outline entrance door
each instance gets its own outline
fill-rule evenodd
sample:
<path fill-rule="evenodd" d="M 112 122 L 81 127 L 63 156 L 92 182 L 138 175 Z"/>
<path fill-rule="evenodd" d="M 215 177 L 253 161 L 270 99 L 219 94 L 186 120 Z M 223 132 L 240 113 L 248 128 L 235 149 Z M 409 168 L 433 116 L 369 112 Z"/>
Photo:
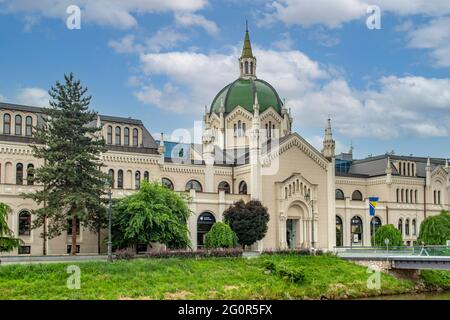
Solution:
<path fill-rule="evenodd" d="M 204 245 L 204 239 L 206 235 L 210 230 L 215 222 L 215 218 L 212 214 L 208 212 L 204 212 L 198 217 L 197 224 L 197 245 L 198 249 L 203 249 Z"/>
<path fill-rule="evenodd" d="M 286 239 L 288 248 L 292 249 L 296 247 L 297 241 L 297 235 L 296 233 L 298 221 L 297 219 L 287 219 L 286 224 Z"/>

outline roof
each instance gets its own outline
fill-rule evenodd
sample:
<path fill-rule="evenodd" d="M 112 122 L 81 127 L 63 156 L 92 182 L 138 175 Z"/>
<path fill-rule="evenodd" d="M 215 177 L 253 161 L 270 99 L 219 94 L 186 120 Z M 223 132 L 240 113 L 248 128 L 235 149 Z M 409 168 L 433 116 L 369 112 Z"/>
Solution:
<path fill-rule="evenodd" d="M 415 163 L 416 167 L 416 177 L 426 177 L 426 169 L 428 158 L 424 157 L 406 156 L 385 154 L 352 161 L 351 162 L 348 172 L 340 172 L 336 171 L 336 175 L 341 176 L 364 177 L 371 177 L 385 175 L 388 162 L 390 158 L 391 164 L 396 161 L 410 161 Z M 430 162 L 432 169 L 441 165 L 445 165 L 446 159 L 442 158 L 430 158 Z M 395 166 L 391 165 L 392 170 L 392 174 L 396 175 L 400 174 Z"/>
<path fill-rule="evenodd" d="M 221 89 L 214 99 L 211 105 L 211 112 L 219 113 L 222 102 L 225 109 L 225 113 L 231 113 L 236 107 L 240 106 L 252 113 L 255 100 L 255 94 L 257 94 L 258 99 L 258 103 L 260 107 L 260 112 L 263 112 L 270 107 L 274 108 L 276 112 L 281 113 L 281 109 L 283 104 L 276 90 L 266 81 L 259 79 L 246 79 L 240 78 Z"/>
<path fill-rule="evenodd" d="M 253 56 L 250 39 L 248 29 L 247 27 L 245 35 L 243 48 L 242 51 L 241 58 L 253 58 Z"/>

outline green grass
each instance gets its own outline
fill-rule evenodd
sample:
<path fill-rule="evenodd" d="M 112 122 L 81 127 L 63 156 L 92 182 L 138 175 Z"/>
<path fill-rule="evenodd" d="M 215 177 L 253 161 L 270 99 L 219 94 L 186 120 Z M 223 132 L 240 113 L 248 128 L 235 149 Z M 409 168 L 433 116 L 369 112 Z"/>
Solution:
<path fill-rule="evenodd" d="M 437 287 L 446 290 L 450 290 L 450 271 L 432 270 L 422 270 L 421 273 L 421 277 L 425 284 L 429 287 Z"/>
<path fill-rule="evenodd" d="M 366 281 L 370 275 L 365 268 L 332 256 L 323 256 L 273 255 L 253 259 L 231 258 L 185 259 L 139 259 L 130 261 L 65 263 L 51 264 L 8 265 L 0 267 L 0 299 L 319 299 L 323 297 L 335 299 L 363 297 L 384 294 L 396 294 L 410 292 L 414 289 L 414 282 L 406 280 L 400 280 L 382 273 L 381 290 L 368 290 Z M 266 274 L 264 266 L 264 260 L 271 260 L 284 266 L 303 267 L 306 280 L 300 284 L 287 281 L 275 274 Z M 81 268 L 81 290 L 69 290 L 66 286 L 67 278 L 71 275 L 66 272 L 67 265 L 75 264 Z"/>

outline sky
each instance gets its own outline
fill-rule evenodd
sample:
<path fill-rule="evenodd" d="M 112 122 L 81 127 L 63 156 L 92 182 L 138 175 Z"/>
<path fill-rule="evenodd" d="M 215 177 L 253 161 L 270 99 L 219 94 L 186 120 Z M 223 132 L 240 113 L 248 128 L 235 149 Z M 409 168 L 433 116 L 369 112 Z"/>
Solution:
<path fill-rule="evenodd" d="M 238 62 L 247 19 L 254 53 L 257 58 L 257 77 L 270 82 L 292 111 L 294 130 L 320 150 L 326 119 L 331 118 L 338 152 L 346 152 L 353 145 L 356 159 L 393 151 L 397 154 L 450 158 L 450 0 L 274 0 L 270 1 L 252 0 L 164 0 L 96 0 L 0 0 L 0 101 L 37 106 L 47 105 L 49 88 L 66 73 L 72 72 L 87 87 L 92 98 L 91 108 L 103 114 L 141 119 L 151 133 L 163 132 L 174 140 L 183 129 L 191 131 L 219 90 L 239 76 Z M 80 7 L 80 28 L 71 29 L 67 26 L 74 22 L 70 5 Z M 375 14 L 370 5 L 378 6 L 381 13 L 377 21 Z M 375 22 L 380 21 L 380 28 L 368 28 Z"/>

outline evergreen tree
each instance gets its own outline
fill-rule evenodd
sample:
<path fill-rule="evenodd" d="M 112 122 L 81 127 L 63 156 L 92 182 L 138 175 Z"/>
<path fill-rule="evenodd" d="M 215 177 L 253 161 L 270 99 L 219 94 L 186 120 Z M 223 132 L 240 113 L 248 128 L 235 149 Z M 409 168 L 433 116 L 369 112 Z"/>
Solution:
<path fill-rule="evenodd" d="M 58 81 L 49 91 L 51 97 L 50 108 L 43 108 L 43 114 L 44 126 L 37 128 L 35 135 L 37 143 L 31 146 L 35 157 L 44 159 L 44 165 L 34 170 L 34 181 L 45 187 L 33 193 L 25 194 L 25 197 L 33 199 L 39 204 L 45 203 L 45 206 L 32 212 L 37 216 L 32 227 L 36 228 L 44 225 L 46 220 L 48 225 L 47 236 L 51 238 L 58 236 L 71 225 L 72 237 L 72 255 L 76 255 L 77 221 L 86 226 L 92 225 L 93 219 L 97 219 L 98 208 L 104 201 L 104 188 L 109 177 L 100 170 L 102 166 L 100 154 L 105 151 L 105 140 L 98 134 L 102 128 L 97 127 L 96 122 L 97 114 L 89 110 L 90 96 L 86 96 L 87 88 L 83 87 L 79 80 L 75 80 L 73 74 L 63 76 L 66 80 L 63 84 Z"/>

